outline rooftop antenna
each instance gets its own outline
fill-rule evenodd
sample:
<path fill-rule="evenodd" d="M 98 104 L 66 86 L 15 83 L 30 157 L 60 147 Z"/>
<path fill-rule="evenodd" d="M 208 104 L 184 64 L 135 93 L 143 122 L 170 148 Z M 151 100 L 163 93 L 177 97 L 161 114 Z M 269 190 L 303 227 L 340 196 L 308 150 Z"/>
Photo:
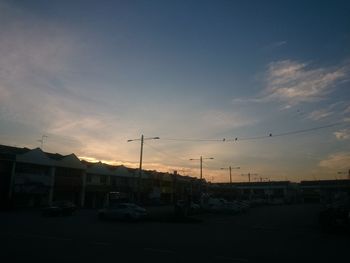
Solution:
<path fill-rule="evenodd" d="M 44 138 L 45 138 L 49 137 L 46 135 L 42 135 L 42 138 L 39 140 L 37 141 L 41 143 L 41 148 L 40 146 L 41 150 L 43 150 L 44 142 Z"/>

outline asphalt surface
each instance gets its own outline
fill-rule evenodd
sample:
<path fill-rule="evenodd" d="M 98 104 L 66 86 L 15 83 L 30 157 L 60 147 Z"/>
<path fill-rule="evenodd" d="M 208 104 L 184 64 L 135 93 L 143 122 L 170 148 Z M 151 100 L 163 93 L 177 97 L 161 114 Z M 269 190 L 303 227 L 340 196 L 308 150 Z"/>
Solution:
<path fill-rule="evenodd" d="M 197 216 L 199 223 L 183 223 L 148 221 L 133 223 L 114 221 L 101 221 L 97 219 L 96 211 L 90 210 L 81 210 L 72 216 L 47 218 L 34 211 L 28 212 L 23 212 L 0 213 L 0 262 L 154 262 L 309 262 L 347 262 L 349 258 L 350 235 L 341 233 L 323 233 L 317 223 L 317 215 L 320 209 L 318 205 L 288 205 L 252 208 L 248 213 L 239 215 L 222 215 L 206 214 Z"/>

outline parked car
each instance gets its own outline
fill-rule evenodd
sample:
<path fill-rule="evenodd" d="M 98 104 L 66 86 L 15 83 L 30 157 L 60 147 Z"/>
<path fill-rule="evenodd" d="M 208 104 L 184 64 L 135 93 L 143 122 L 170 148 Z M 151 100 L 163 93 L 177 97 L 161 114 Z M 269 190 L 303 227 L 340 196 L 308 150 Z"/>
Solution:
<path fill-rule="evenodd" d="M 120 204 L 115 204 L 110 206 L 110 207 L 105 208 L 98 211 L 98 215 L 99 219 L 111 219 L 130 220 L 134 220 L 132 221 L 143 219 L 147 216 L 147 212 L 146 209 L 132 203 L 118 203 Z"/>
<path fill-rule="evenodd" d="M 75 212 L 77 208 L 75 204 L 69 201 L 56 201 L 50 206 L 46 207 L 42 209 L 42 215 L 45 216 L 57 216 L 72 215 L 74 211 Z"/>
<path fill-rule="evenodd" d="M 194 202 L 188 202 L 184 200 L 178 200 L 175 205 L 175 210 L 177 214 L 181 214 L 188 215 L 195 214 L 199 213 L 201 208 L 200 205 Z"/>

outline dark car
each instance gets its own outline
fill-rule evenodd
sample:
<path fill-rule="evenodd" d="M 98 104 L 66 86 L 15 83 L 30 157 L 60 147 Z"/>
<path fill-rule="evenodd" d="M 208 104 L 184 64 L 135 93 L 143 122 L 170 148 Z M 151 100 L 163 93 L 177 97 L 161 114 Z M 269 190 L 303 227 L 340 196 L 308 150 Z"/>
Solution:
<path fill-rule="evenodd" d="M 175 213 L 179 215 L 190 215 L 197 214 L 199 213 L 201 208 L 200 205 L 194 202 L 190 201 L 182 200 L 178 200 L 175 204 Z"/>
<path fill-rule="evenodd" d="M 46 207 L 42 209 L 42 214 L 45 216 L 57 216 L 72 215 L 74 211 L 76 211 L 77 208 L 75 204 L 69 201 L 56 201 L 50 206 Z"/>

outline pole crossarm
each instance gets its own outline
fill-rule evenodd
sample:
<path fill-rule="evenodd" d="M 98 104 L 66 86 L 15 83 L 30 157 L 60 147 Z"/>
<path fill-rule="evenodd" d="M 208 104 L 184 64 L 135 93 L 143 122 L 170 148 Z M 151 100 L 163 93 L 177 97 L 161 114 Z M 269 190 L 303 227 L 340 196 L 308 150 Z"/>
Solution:
<path fill-rule="evenodd" d="M 145 137 L 147 138 L 143 137 L 143 141 L 144 140 L 153 140 L 160 139 L 160 137 Z M 142 138 L 138 138 L 136 139 L 128 139 L 127 142 L 137 141 L 141 141 L 142 139 Z"/>

